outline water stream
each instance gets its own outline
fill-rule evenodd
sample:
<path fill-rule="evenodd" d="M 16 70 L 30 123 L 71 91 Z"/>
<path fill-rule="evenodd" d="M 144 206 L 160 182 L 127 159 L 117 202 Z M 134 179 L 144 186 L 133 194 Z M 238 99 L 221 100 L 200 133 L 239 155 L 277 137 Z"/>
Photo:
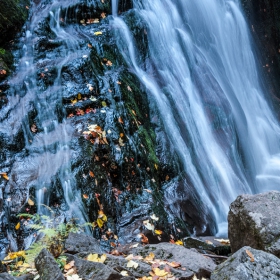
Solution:
<path fill-rule="evenodd" d="M 238 0 L 203 0 L 199 1 L 185 0 L 172 1 L 168 0 L 134 1 L 134 12 L 146 26 L 148 41 L 148 53 L 146 61 L 142 61 L 133 34 L 124 18 L 115 14 L 112 23 L 116 29 L 119 48 L 128 63 L 144 86 L 160 113 L 170 140 L 180 157 L 191 185 L 196 189 L 209 212 L 213 214 L 221 232 L 225 230 L 225 226 L 229 205 L 239 194 L 264 192 L 272 189 L 279 190 L 280 148 L 280 132 L 279 125 L 266 99 L 261 76 L 257 69 L 255 60 L 252 40 Z M 117 1 L 112 1 L 113 11 L 117 11 Z"/>

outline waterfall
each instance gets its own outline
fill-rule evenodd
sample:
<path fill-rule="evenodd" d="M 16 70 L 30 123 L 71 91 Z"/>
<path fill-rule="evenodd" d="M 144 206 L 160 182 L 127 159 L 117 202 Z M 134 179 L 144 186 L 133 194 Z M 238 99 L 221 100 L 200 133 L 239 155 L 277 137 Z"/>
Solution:
<path fill-rule="evenodd" d="M 251 37 L 238 0 L 180 0 L 176 1 L 166 0 L 143 0 L 134 2 L 134 12 L 145 26 L 148 40 L 148 52 L 144 61 L 141 58 L 133 31 L 126 22 L 126 18 L 115 15 L 112 23 L 115 28 L 119 48 L 128 65 L 136 74 L 160 113 L 165 129 L 181 160 L 190 183 L 213 216 L 221 232 L 226 221 L 229 204 L 240 194 L 264 192 L 273 189 L 279 190 L 280 170 L 280 132 L 279 125 L 267 101 L 255 60 Z M 117 2 L 113 1 L 113 11 L 117 11 Z"/>

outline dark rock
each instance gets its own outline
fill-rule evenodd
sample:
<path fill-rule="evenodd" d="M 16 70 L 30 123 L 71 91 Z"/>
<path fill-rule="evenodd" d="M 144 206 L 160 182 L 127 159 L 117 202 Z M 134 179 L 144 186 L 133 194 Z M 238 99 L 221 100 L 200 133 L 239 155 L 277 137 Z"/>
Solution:
<path fill-rule="evenodd" d="M 11 274 L 5 273 L 0 273 L 0 280 L 15 280 L 15 278 L 10 275 Z"/>
<path fill-rule="evenodd" d="M 65 251 L 66 249 L 68 253 L 76 254 L 75 253 L 83 252 L 88 251 L 86 252 L 97 253 L 101 253 L 101 249 L 98 241 L 94 238 L 90 236 L 80 233 L 70 233 L 65 243 Z"/>
<path fill-rule="evenodd" d="M 211 276 L 211 280 L 261 280 L 266 279 L 275 280 L 280 278 L 280 260 L 273 255 L 259 250 L 256 250 L 250 247 L 243 247 L 231 256 L 228 260 L 221 264 L 216 267 Z"/>
<path fill-rule="evenodd" d="M 174 261 L 180 263 L 182 267 L 186 268 L 185 272 L 189 272 L 193 276 L 195 273 L 197 277 L 210 277 L 211 272 L 215 269 L 216 265 L 211 259 L 204 256 L 198 253 L 181 246 L 169 243 L 162 243 L 158 244 L 148 245 L 141 248 L 136 248 L 132 250 L 133 254 L 144 256 L 142 257 L 148 256 L 150 252 L 154 253 L 156 258 L 169 261 L 170 262 Z"/>
<path fill-rule="evenodd" d="M 41 280 L 64 280 L 64 277 L 55 260 L 53 256 L 45 249 L 43 249 L 35 259 L 35 266 L 38 271 Z"/>
<path fill-rule="evenodd" d="M 187 248 L 194 248 L 199 250 L 200 251 L 209 251 L 214 253 L 218 255 L 223 255 L 225 256 L 230 254 L 231 252 L 231 248 L 229 244 L 223 244 L 216 240 L 217 238 L 212 236 L 209 236 L 205 237 L 200 237 L 196 238 L 192 237 L 188 237 L 183 239 L 184 245 Z"/>
<path fill-rule="evenodd" d="M 117 280 L 122 278 L 122 275 L 114 270 L 108 266 L 102 263 L 97 262 L 93 262 L 81 259 L 77 256 L 73 256 L 68 254 L 66 254 L 68 258 L 69 261 L 74 260 L 75 262 L 75 266 L 77 269 L 77 274 L 82 278 L 88 280 L 86 279 L 103 280 Z"/>
<path fill-rule="evenodd" d="M 255 195 L 241 195 L 230 205 L 230 209 L 228 217 L 228 226 L 229 230 L 228 232 L 232 250 L 233 253 L 244 246 L 250 246 L 253 248 L 263 250 L 271 253 L 280 258 L 280 219 L 279 215 L 280 209 L 280 192 L 274 191 Z"/>
<path fill-rule="evenodd" d="M 0 261 L 0 273 L 7 272 L 7 270 L 3 263 Z"/>

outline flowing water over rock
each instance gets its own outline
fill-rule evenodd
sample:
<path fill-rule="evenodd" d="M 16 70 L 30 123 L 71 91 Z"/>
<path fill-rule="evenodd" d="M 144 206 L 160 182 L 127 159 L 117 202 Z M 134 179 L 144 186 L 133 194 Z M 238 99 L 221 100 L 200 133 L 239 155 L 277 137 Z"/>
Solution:
<path fill-rule="evenodd" d="M 187 233 L 210 234 L 223 231 L 229 204 L 241 193 L 254 193 L 278 188 L 278 173 L 280 158 L 279 127 L 267 101 L 256 65 L 250 36 L 238 1 L 214 0 L 193 1 L 145 0 L 132 2 L 112 0 L 112 6 L 108 0 L 86 1 L 35 1 L 30 9 L 30 17 L 14 47 L 16 70 L 13 76 L 6 82 L 1 82 L 0 146 L 0 172 L 6 172 L 9 177 L 8 181 L 1 177 L 0 188 L 0 212 L 1 238 L 3 246 L 15 250 L 29 247 L 34 235 L 22 223 L 19 230 L 14 229 L 19 212 L 57 213 L 63 219 L 79 218 L 79 222 L 93 221 L 97 218 L 99 206 L 96 199 L 99 195 L 108 219 L 108 226 L 118 232 L 121 241 L 130 242 L 140 232 L 148 233 L 142 222 L 153 213 L 161 217 L 159 222 L 155 222 L 157 228 L 165 231 L 167 241 L 169 233 L 183 235 Z M 90 124 L 99 126 L 102 133 L 84 134 Z M 28 198 L 36 202 L 36 206 L 28 205 Z M 149 241 L 158 242 L 152 234 Z"/>
<path fill-rule="evenodd" d="M 137 39 L 134 38 L 134 30 L 129 28 L 130 23 L 126 17 L 114 17 L 114 25 L 117 29 L 118 45 L 127 62 L 135 72 L 147 91 L 150 98 L 159 110 L 170 141 L 174 146 L 184 166 L 188 187 L 196 191 L 206 207 L 208 212 L 220 226 L 221 232 L 225 223 L 229 204 L 239 193 L 255 193 L 279 188 L 280 146 L 280 132 L 279 125 L 265 98 L 265 93 L 255 61 L 253 48 L 248 29 L 241 10 L 239 1 L 214 0 L 192 1 L 143 1 L 134 1 L 134 13 L 146 28 L 148 40 L 148 55 L 144 62 L 139 53 Z"/>

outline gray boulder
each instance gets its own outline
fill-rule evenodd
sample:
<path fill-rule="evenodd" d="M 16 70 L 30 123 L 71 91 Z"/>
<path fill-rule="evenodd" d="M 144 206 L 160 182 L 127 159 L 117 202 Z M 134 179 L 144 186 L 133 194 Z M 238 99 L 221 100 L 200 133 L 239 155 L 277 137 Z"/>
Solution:
<path fill-rule="evenodd" d="M 35 266 L 40 276 L 40 280 L 63 280 L 65 279 L 54 258 L 46 249 L 43 249 L 35 259 Z"/>
<path fill-rule="evenodd" d="M 250 246 L 253 248 L 263 250 L 271 253 L 280 258 L 280 192 L 274 191 L 265 193 L 254 195 L 241 195 L 230 205 L 230 209 L 228 217 L 228 233 L 233 253 L 244 246 Z"/>
<path fill-rule="evenodd" d="M 168 262 L 176 261 L 182 265 L 180 266 L 185 268 L 185 273 L 187 273 L 191 280 L 194 275 L 195 275 L 199 278 L 203 277 L 206 278 L 210 277 L 212 271 L 215 269 L 216 265 L 211 259 L 200 254 L 194 251 L 181 246 L 169 243 L 164 243 L 147 245 L 144 247 L 132 249 L 132 253 L 135 255 L 147 256 L 150 252 L 154 253 L 156 258 L 169 261 Z M 187 277 L 181 279 L 190 279 Z"/>
<path fill-rule="evenodd" d="M 260 250 L 256 250 L 248 246 L 239 250 L 231 256 L 228 260 L 217 266 L 215 270 L 213 271 L 210 279 L 213 280 L 262 280 L 266 279 L 273 280 L 280 280 L 280 260 L 273 255 Z"/>
<path fill-rule="evenodd" d="M 7 273 L 0 273 L 0 280 L 15 280 L 15 278 L 9 274 Z"/>
<path fill-rule="evenodd" d="M 122 279 L 122 275 L 108 266 L 102 263 L 97 262 L 93 262 L 82 259 L 77 256 L 66 254 L 68 261 L 70 261 L 74 260 L 75 264 L 75 266 L 77 269 L 77 274 L 82 278 L 86 280 L 94 279 L 95 280 L 117 280 Z"/>
<path fill-rule="evenodd" d="M 70 233 L 65 243 L 65 250 L 68 252 L 73 254 L 83 252 L 101 253 L 101 249 L 98 241 L 92 237 L 81 233 Z"/>

